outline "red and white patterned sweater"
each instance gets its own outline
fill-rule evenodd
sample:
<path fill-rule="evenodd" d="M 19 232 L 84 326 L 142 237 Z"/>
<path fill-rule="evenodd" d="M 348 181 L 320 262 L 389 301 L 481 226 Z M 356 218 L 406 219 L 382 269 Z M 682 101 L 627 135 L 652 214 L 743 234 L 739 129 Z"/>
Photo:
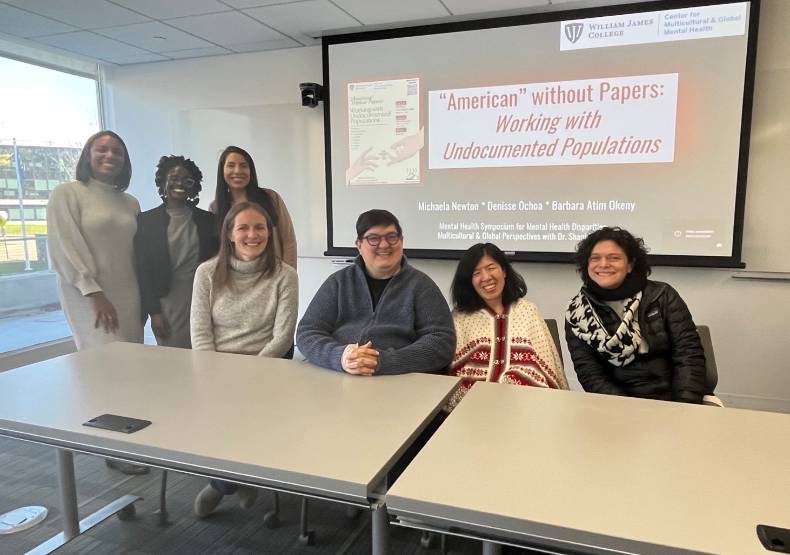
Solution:
<path fill-rule="evenodd" d="M 484 381 L 560 389 L 568 389 L 567 380 L 553 340 L 547 327 L 536 306 L 523 297 L 504 309 L 504 314 L 496 315 L 488 307 L 472 313 L 452 312 L 457 339 L 455 355 L 447 374 L 463 378 L 460 389 L 449 399 L 448 408 L 452 410 L 476 381 Z"/>

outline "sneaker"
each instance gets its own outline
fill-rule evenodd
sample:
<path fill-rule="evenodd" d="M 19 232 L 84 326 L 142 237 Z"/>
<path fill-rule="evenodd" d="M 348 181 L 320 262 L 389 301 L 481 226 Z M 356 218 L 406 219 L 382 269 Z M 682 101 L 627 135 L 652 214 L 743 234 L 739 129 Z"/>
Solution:
<path fill-rule="evenodd" d="M 239 503 L 241 508 L 246 509 L 250 509 L 255 503 L 257 499 L 258 493 L 258 489 L 250 486 L 239 486 L 237 493 L 239 497 Z"/>
<path fill-rule="evenodd" d="M 119 461 L 112 459 L 105 459 L 106 466 L 110 468 L 121 472 L 128 475 L 140 475 L 150 473 L 150 467 Z"/>
<path fill-rule="evenodd" d="M 222 500 L 223 494 L 209 484 L 202 489 L 197 496 L 194 503 L 194 514 L 200 518 L 205 518 L 213 512 Z"/>

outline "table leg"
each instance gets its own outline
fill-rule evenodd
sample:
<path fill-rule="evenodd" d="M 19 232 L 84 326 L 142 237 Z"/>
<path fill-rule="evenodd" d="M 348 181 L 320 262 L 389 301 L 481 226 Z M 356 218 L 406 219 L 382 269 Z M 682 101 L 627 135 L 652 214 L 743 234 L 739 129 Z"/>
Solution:
<path fill-rule="evenodd" d="M 73 459 L 73 453 L 67 450 L 58 448 L 56 452 L 62 515 L 63 519 L 64 538 L 67 541 L 79 535 L 80 531 Z"/>
<path fill-rule="evenodd" d="M 497 543 L 486 541 L 482 541 L 482 555 L 501 555 L 502 551 L 502 545 Z"/>
<path fill-rule="evenodd" d="M 25 555 L 47 555 L 55 551 L 71 540 L 100 523 L 104 520 L 136 502 L 141 498 L 133 495 L 124 495 L 83 519 L 79 521 L 73 458 L 73 451 L 55 447 L 62 514 L 63 518 L 63 531 L 50 538 L 29 551 Z"/>
<path fill-rule="evenodd" d="M 372 506 L 372 555 L 387 555 L 388 551 L 389 525 L 386 504 L 381 504 Z"/>

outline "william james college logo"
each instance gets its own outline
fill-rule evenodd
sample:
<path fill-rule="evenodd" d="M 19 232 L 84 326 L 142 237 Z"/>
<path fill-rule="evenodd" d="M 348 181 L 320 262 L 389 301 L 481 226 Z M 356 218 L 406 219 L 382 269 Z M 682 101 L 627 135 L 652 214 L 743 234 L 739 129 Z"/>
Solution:
<path fill-rule="evenodd" d="M 571 43 L 575 44 L 583 34 L 584 23 L 580 22 L 576 23 L 570 23 L 566 24 L 564 28 L 564 32 L 566 37 Z"/>

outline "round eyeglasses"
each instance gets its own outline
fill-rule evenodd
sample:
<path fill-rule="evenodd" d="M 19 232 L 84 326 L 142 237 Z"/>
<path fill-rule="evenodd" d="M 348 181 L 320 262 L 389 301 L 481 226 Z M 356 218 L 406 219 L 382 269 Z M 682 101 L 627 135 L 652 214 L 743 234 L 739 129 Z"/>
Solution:
<path fill-rule="evenodd" d="M 401 234 L 395 232 L 391 232 L 384 235 L 373 234 L 367 235 L 362 237 L 370 246 L 375 247 L 379 246 L 382 240 L 385 240 L 387 244 L 391 246 L 397 244 L 402 238 Z"/>

